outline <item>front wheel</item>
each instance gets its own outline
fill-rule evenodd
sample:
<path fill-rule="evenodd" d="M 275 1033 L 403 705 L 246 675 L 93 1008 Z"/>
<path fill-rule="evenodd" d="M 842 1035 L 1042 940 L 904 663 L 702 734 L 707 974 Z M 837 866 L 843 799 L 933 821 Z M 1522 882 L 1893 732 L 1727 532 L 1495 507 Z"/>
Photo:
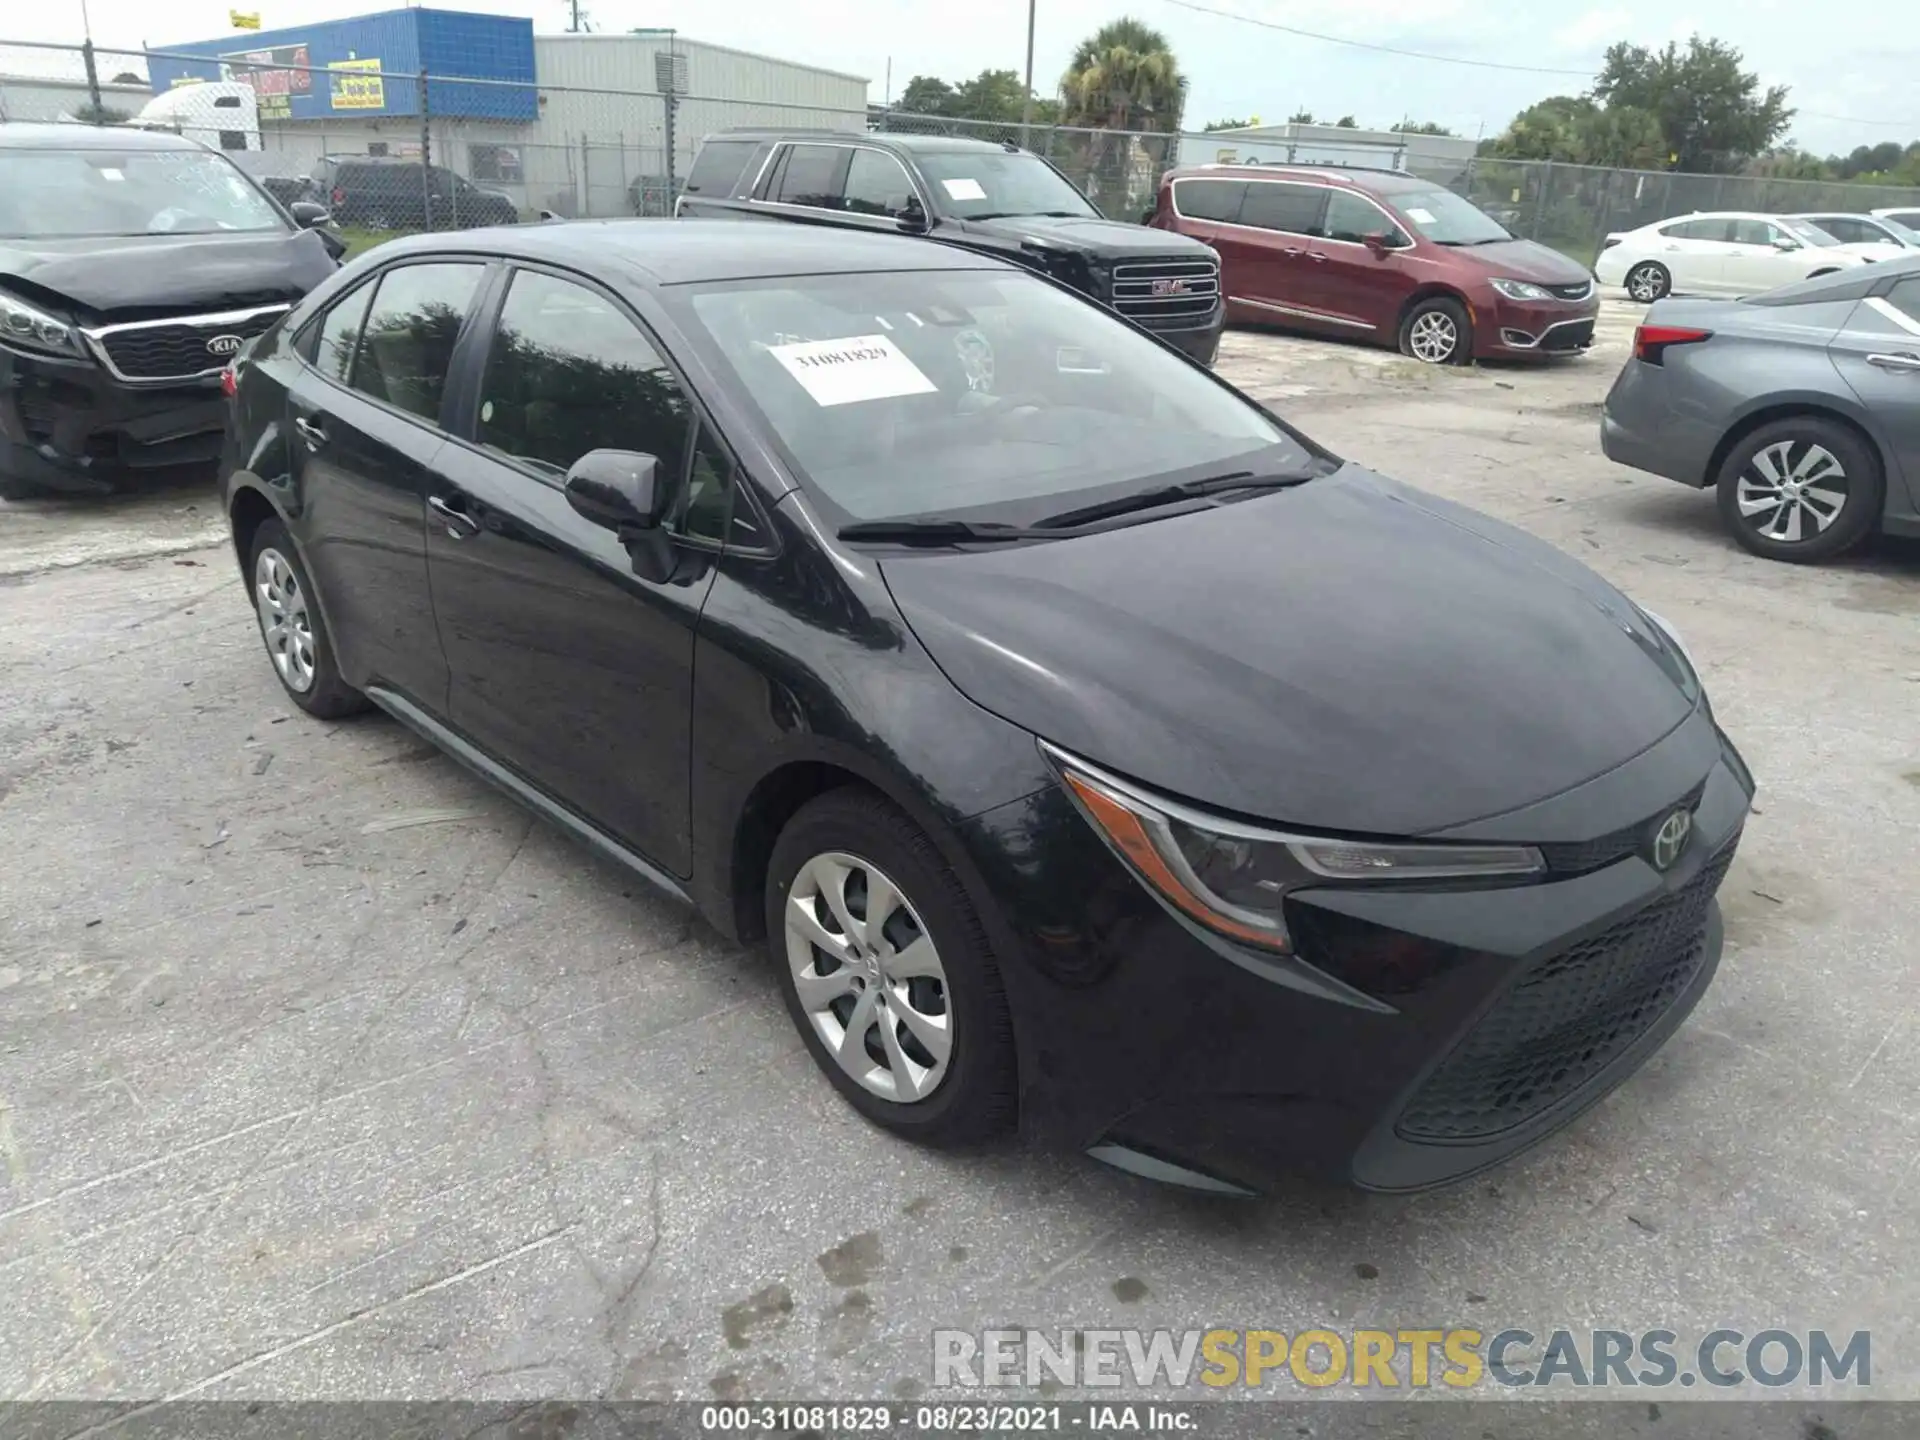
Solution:
<path fill-rule="evenodd" d="M 1400 334 L 1400 351 L 1425 363 L 1438 365 L 1463 364 L 1472 356 L 1472 328 L 1465 306 L 1450 297 L 1437 296 L 1423 300 L 1410 309 L 1403 321 Z"/>
<path fill-rule="evenodd" d="M 1798 416 L 1761 426 L 1734 448 L 1721 467 L 1717 482 L 1717 504 L 1724 524 L 1743 547 L 1766 558 L 1809 564 L 1832 558 L 1858 544 L 1876 528 L 1881 512 L 1885 481 L 1877 455 L 1855 432 L 1836 422 L 1813 416 Z"/>
<path fill-rule="evenodd" d="M 1640 303 L 1649 305 L 1671 293 L 1671 273 L 1661 264 L 1649 261 L 1638 264 L 1631 268 L 1625 278 L 1625 288 L 1630 298 Z"/>
<path fill-rule="evenodd" d="M 849 787 L 817 797 L 796 814 L 778 838 L 770 860 L 765 900 L 768 936 L 790 1013 L 814 1059 L 840 1093 L 866 1117 L 907 1138 L 930 1144 L 961 1144 L 985 1138 L 1009 1125 L 1016 1105 L 1011 1021 L 994 954 L 967 893 L 932 841 L 910 819 L 876 793 Z"/>

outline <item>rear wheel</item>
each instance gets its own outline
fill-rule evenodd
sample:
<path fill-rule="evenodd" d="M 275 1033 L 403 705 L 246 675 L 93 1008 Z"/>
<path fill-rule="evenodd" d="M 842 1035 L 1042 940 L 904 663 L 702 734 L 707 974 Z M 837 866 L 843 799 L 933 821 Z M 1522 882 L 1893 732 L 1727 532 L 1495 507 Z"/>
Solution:
<path fill-rule="evenodd" d="M 1666 296 L 1671 290 L 1671 275 L 1664 266 L 1656 262 L 1647 261 L 1636 265 L 1629 270 L 1625 278 L 1625 288 L 1631 299 L 1643 304 L 1650 304 Z"/>
<path fill-rule="evenodd" d="M 297 706 L 317 718 L 339 718 L 367 708 L 364 696 L 343 681 L 312 586 L 285 527 L 277 519 L 264 521 L 254 533 L 248 569 L 256 613 L 266 650 L 284 690 Z"/>
<path fill-rule="evenodd" d="M 767 931 L 790 1013 L 813 1057 L 838 1091 L 866 1117 L 907 1138 L 930 1144 L 956 1144 L 983 1139 L 1011 1123 L 1015 1101 L 1012 1028 L 995 958 L 967 893 L 932 841 L 906 816 L 876 793 L 849 787 L 818 797 L 798 811 L 777 840 L 770 860 L 765 900 Z"/>
<path fill-rule="evenodd" d="M 1803 415 L 1765 424 L 1743 439 L 1728 456 L 1718 475 L 1718 507 L 1724 523 L 1744 549 L 1768 558 L 1805 564 L 1830 559 L 1857 545 L 1876 528 L 1882 508 L 1884 479 L 1877 455 L 1856 433 L 1837 422 Z"/>
<path fill-rule="evenodd" d="M 1465 306 L 1450 297 L 1436 296 L 1421 301 L 1410 309 L 1402 322 L 1399 344 L 1402 352 L 1427 364 L 1465 364 L 1472 354 L 1472 328 Z"/>

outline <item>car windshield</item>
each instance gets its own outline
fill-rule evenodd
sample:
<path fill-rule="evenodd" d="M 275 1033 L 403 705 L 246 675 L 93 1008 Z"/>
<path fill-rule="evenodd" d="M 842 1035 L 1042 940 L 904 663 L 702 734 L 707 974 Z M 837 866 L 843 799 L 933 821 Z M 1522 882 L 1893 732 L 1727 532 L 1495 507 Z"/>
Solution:
<path fill-rule="evenodd" d="M 1876 222 L 1893 233 L 1898 242 L 1911 247 L 1920 248 L 1920 231 L 1899 221 L 1889 218 L 1880 218 Z"/>
<path fill-rule="evenodd" d="M 781 443 L 803 480 L 852 521 L 941 517 L 1029 524 L 1064 507 L 1061 498 L 1104 491 L 1114 496 L 1167 476 L 1249 471 L 1261 475 L 1301 472 L 1314 463 L 1316 453 L 1205 372 L 1095 306 L 1025 274 L 994 271 L 937 271 L 790 277 L 714 284 L 690 290 L 690 327 L 707 339 Z"/>
<path fill-rule="evenodd" d="M 0 236 L 39 239 L 286 230 L 286 222 L 269 200 L 223 157 L 206 151 L 88 149 L 0 149 Z"/>
<path fill-rule="evenodd" d="M 1035 215 L 1098 216 L 1100 212 L 1058 172 L 1036 156 L 1026 152 L 992 151 L 917 152 L 914 158 L 935 189 L 938 207 L 946 214 L 971 219 Z"/>
<path fill-rule="evenodd" d="M 1430 189 L 1394 192 L 1386 197 L 1411 224 L 1418 233 L 1434 243 L 1452 246 L 1469 246 L 1513 239 L 1511 233 L 1469 201 L 1445 189 L 1435 187 Z"/>
<path fill-rule="evenodd" d="M 1811 222 L 1794 219 L 1783 219 L 1775 221 L 1792 235 L 1807 244 L 1820 247 L 1834 247 L 1841 243 L 1838 238 Z"/>

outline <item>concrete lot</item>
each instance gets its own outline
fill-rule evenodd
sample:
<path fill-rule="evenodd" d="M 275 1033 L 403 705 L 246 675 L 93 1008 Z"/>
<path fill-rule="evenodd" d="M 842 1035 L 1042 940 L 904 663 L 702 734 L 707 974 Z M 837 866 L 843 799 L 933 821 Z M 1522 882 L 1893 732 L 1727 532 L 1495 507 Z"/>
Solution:
<path fill-rule="evenodd" d="M 1749 558 L 1719 532 L 1710 497 L 1612 467 L 1597 454 L 1596 416 L 1635 317 L 1615 306 L 1592 355 L 1552 368 L 1434 372 L 1384 353 L 1249 333 L 1229 337 L 1222 368 L 1340 452 L 1521 524 L 1589 562 L 1680 627 L 1761 782 L 1760 807 L 1724 892 L 1730 953 L 1700 1011 L 1645 1071 L 1561 1139 L 1503 1171 L 1449 1191 L 1405 1200 L 1307 1189 L 1258 1203 L 1208 1202 L 1015 1143 L 971 1157 L 924 1154 L 866 1127 L 818 1076 L 787 1021 L 765 958 L 734 949 L 488 790 L 384 718 L 323 726 L 284 703 L 264 658 L 208 492 L 0 509 L 0 1397 L 913 1396 L 930 1380 L 928 1332 L 937 1326 L 1471 1326 L 1873 1329 L 1875 1395 L 1920 1398 L 1913 1257 L 1920 1252 L 1920 904 L 1920 549 L 1890 545 L 1828 570 L 1794 569 Z"/>

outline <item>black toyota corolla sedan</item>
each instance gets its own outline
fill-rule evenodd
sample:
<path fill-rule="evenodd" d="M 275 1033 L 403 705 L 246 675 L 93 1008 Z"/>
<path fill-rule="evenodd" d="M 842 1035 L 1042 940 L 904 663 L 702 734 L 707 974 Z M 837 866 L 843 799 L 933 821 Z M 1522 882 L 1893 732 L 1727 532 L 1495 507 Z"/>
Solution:
<path fill-rule="evenodd" d="M 1722 953 L 1715 891 L 1731 862 L 1753 787 L 1674 634 L 1595 575 L 1539 540 L 1337 458 L 1151 335 L 1039 276 L 992 259 L 900 238 L 719 222 L 636 220 L 471 232 L 390 242 L 328 280 L 236 362 L 223 494 L 270 663 L 293 703 L 323 719 L 372 703 L 742 941 L 765 941 L 798 1030 L 829 1080 L 872 1121 L 928 1143 L 971 1140 L 1012 1124 L 1140 1173 L 1209 1190 L 1256 1191 L 1301 1170 L 1394 1191 L 1460 1178 L 1551 1133 L 1638 1068 L 1699 1000 Z"/>

